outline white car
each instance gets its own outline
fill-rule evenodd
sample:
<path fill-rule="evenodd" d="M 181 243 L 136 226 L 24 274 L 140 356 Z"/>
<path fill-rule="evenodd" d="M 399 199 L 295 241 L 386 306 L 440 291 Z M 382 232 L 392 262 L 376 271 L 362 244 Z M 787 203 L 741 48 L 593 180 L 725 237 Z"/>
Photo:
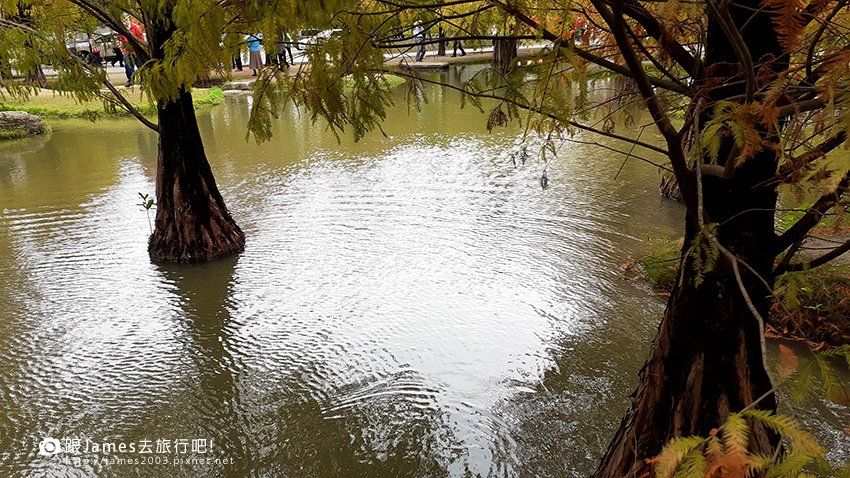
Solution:
<path fill-rule="evenodd" d="M 306 46 L 320 43 L 325 40 L 342 31 L 341 29 L 333 29 L 325 30 L 310 29 L 300 31 L 300 37 L 298 41 L 295 45 L 298 50 L 306 49 Z"/>
<path fill-rule="evenodd" d="M 67 49 L 75 54 L 91 65 L 98 65 L 102 64 L 104 60 L 108 62 L 113 54 L 112 50 L 115 36 L 111 30 L 104 28 L 99 28 L 93 34 L 83 33 L 78 33 L 67 39 L 66 44 Z"/>

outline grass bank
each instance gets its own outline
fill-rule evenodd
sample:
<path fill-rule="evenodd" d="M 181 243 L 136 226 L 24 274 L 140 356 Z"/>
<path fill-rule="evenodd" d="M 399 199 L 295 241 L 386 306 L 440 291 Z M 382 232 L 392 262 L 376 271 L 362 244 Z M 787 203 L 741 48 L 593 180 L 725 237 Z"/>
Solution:
<path fill-rule="evenodd" d="M 850 265 L 839 259 L 835 264 L 809 270 L 784 274 L 776 279 L 775 296 L 768 319 L 766 335 L 773 337 L 807 341 L 816 345 L 841 345 L 850 343 Z M 678 280 L 678 263 L 683 241 L 661 238 L 651 240 L 652 248 L 650 253 L 624 265 L 624 271 L 637 272 L 647 279 L 661 295 L 669 295 Z"/>
<path fill-rule="evenodd" d="M 0 111 L 23 111 L 47 118 L 87 118 L 92 119 L 102 116 L 127 116 L 127 112 L 99 99 L 84 102 L 80 102 L 71 96 L 60 94 L 52 90 L 42 89 L 35 95 L 23 101 L 15 100 L 4 101 L 0 102 Z M 194 105 L 198 107 L 219 104 L 223 99 L 223 94 L 220 88 L 210 88 L 192 90 Z M 127 100 L 142 113 L 146 115 L 155 115 L 155 105 L 143 97 L 139 89 L 121 89 Z"/>

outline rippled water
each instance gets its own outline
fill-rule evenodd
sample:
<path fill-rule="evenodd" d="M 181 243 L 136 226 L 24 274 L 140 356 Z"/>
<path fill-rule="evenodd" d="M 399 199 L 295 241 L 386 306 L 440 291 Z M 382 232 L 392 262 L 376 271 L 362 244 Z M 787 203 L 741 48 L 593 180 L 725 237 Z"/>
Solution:
<path fill-rule="evenodd" d="M 593 468 L 623 412 L 664 304 L 642 283 L 623 279 L 617 266 L 647 249 L 646 237 L 675 233 L 682 213 L 678 205 L 659 199 L 655 169 L 630 161 L 615 180 L 622 158 L 590 145 L 566 143 L 547 168 L 550 186 L 543 191 L 538 180 L 544 167 L 533 153 L 525 163 L 510 159 L 525 145 L 532 154 L 539 146 L 515 128 L 486 133 L 483 116 L 472 109 L 459 110 L 454 92 L 431 87 L 421 113 L 402 106 L 391 109 L 385 130 L 358 143 L 341 141 L 291 108 L 281 119 L 271 143 L 244 142 L 250 96 L 229 96 L 225 104 L 199 113 L 207 151 L 227 203 L 249 239 L 242 255 L 202 266 L 156 266 L 146 258 L 147 219 L 137 194 L 154 192 L 155 137 L 133 121 L 57 122 L 50 137 L 0 145 L 0 454 L 0 476 L 584 476 Z M 107 442 L 210 439 L 208 454 L 182 455 L 232 459 L 233 464 L 137 465 L 103 464 L 96 453 L 75 455 L 95 462 L 72 463 L 37 455 L 44 436 Z"/>

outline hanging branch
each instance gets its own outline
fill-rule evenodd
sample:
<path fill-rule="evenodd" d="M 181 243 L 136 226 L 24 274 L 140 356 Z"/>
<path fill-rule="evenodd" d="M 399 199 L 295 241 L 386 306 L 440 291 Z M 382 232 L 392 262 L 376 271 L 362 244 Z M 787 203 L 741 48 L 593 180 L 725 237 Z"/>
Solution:
<path fill-rule="evenodd" d="M 150 60 L 150 55 L 147 49 L 147 43 L 133 35 L 124 25 L 120 20 L 115 18 L 96 4 L 89 0 L 68 0 L 72 3 L 85 10 L 96 19 L 108 26 L 114 31 L 125 37 L 132 46 L 135 53 L 140 56 L 143 62 Z"/>

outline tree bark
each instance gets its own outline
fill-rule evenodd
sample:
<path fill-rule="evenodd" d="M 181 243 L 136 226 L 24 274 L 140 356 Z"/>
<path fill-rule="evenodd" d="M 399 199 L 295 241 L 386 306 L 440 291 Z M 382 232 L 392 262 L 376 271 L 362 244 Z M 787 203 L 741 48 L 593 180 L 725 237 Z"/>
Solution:
<path fill-rule="evenodd" d="M 157 205 L 155 229 L 149 240 L 149 254 L 154 261 L 180 262 L 206 261 L 239 252 L 244 248 L 245 236 L 231 216 L 219 192 L 212 171 L 205 155 L 190 93 L 183 90 L 175 101 L 160 101 L 158 105 L 159 129 L 159 140 L 156 189 Z"/>
<path fill-rule="evenodd" d="M 438 45 L 437 56 L 446 56 L 446 47 L 447 41 L 446 43 L 444 31 L 442 26 L 439 26 L 438 31 L 438 38 L 439 40 Z"/>
<path fill-rule="evenodd" d="M 660 185 L 660 192 L 663 197 L 677 201 L 682 202 L 683 200 L 679 186 L 679 185 L 674 176 L 666 176 L 666 175 L 662 177 Z"/>
<path fill-rule="evenodd" d="M 190 92 L 182 86 L 176 98 L 168 100 L 159 100 L 157 106 L 159 134 L 156 186 L 157 211 L 154 230 L 149 240 L 148 250 L 152 260 L 167 262 L 195 262 L 212 260 L 239 252 L 244 248 L 245 236 L 230 214 L 217 187 L 210 165 L 205 154 Z M 170 8 L 157 8 L 146 15 L 149 20 L 147 28 L 151 59 L 158 60 L 165 59 L 164 45 L 174 32 Z"/>

